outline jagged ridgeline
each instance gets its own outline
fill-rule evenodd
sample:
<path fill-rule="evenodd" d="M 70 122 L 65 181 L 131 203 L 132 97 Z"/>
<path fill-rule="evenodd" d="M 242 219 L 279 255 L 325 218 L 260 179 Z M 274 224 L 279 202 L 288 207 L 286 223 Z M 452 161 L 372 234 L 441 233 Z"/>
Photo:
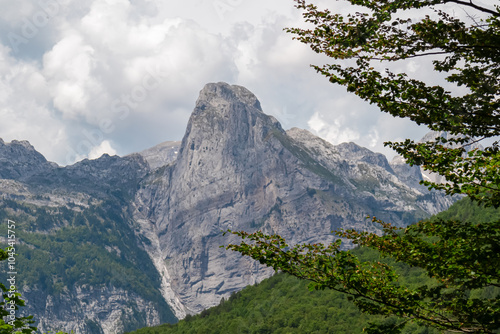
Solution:
<path fill-rule="evenodd" d="M 353 303 L 349 301 L 347 295 L 331 290 L 317 290 L 309 291 L 308 286 L 309 282 L 286 274 L 280 273 L 254 286 L 247 287 L 223 301 L 217 306 L 206 310 L 195 316 L 190 316 L 177 323 L 141 329 L 129 334 L 145 334 L 236 333 L 309 333 L 326 334 L 330 333 L 359 334 L 372 322 L 389 324 L 397 322 L 394 317 L 385 318 L 361 313 Z M 400 283 L 410 287 L 435 284 L 425 271 L 402 263 L 397 263 L 387 258 L 381 258 L 376 250 L 364 247 L 351 250 L 362 261 L 382 261 L 394 266 L 401 278 Z M 456 220 L 473 223 L 500 221 L 500 209 L 479 207 L 466 198 L 456 203 L 448 210 L 437 215 L 436 218 Z M 439 334 L 438 330 L 412 324 L 404 328 L 402 334 Z M 494 294 L 500 295 L 500 288 L 490 288 L 476 292 L 472 297 L 478 298 L 482 297 L 489 298 Z"/>
<path fill-rule="evenodd" d="M 16 221 L 18 279 L 19 287 L 28 304 L 26 312 L 34 315 L 41 331 L 60 330 L 82 333 L 117 333 L 180 319 L 216 305 L 231 294 L 272 275 L 272 270 L 219 247 L 232 241 L 220 232 L 227 229 L 279 233 L 291 242 L 332 242 L 331 230 L 342 228 L 376 229 L 365 217 L 369 215 L 403 226 L 448 208 L 453 200 L 417 185 L 423 176 L 418 168 L 408 166 L 397 159 L 389 163 L 384 156 L 349 142 L 335 146 L 302 129 L 283 130 L 278 121 L 264 113 L 257 98 L 244 87 L 212 82 L 201 91 L 181 142 L 167 142 L 137 154 L 122 157 L 105 155 L 95 160 L 85 160 L 64 168 L 49 162 L 26 141 L 0 142 L 0 195 L 1 241 L 5 244 L 7 218 Z"/>

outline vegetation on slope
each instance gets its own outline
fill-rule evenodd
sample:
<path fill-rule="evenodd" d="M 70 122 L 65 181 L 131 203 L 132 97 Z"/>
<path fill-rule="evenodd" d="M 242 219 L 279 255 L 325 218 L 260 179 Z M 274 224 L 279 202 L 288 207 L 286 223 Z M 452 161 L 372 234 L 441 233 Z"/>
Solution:
<path fill-rule="evenodd" d="M 471 223 L 488 223 L 498 221 L 500 221 L 500 208 L 488 207 L 483 206 L 471 201 L 469 198 L 464 198 L 452 205 L 449 209 L 438 214 L 433 218 L 445 220 L 454 220 L 466 222 Z"/>
<path fill-rule="evenodd" d="M 395 319 L 391 318 L 385 319 L 379 316 L 372 316 L 361 313 L 345 294 L 340 293 L 330 290 L 308 290 L 308 282 L 286 274 L 280 273 L 254 286 L 250 286 L 237 293 L 233 294 L 228 300 L 222 300 L 219 306 L 208 309 L 197 315 L 188 317 L 174 325 L 169 324 L 148 328 L 141 329 L 132 333 L 139 334 L 206 333 L 335 333 L 360 333 L 371 321 L 392 323 Z M 407 284 L 413 284 L 429 279 L 424 276 L 422 271 L 413 269 L 403 264 L 400 268 L 401 273 L 405 275 Z M 379 258 L 377 252 L 366 248 L 354 251 L 366 260 Z M 439 333 L 436 331 L 414 325 L 405 329 L 404 333 Z"/>
<path fill-rule="evenodd" d="M 363 314 L 349 299 L 348 295 L 327 289 L 309 291 L 307 281 L 298 279 L 291 275 L 280 273 L 254 286 L 250 286 L 233 295 L 227 300 L 222 300 L 219 306 L 208 309 L 197 315 L 187 317 L 175 325 L 169 324 L 137 330 L 134 334 L 226 333 L 362 333 L 364 328 L 368 327 L 370 322 L 389 325 L 396 323 L 397 318 Z M 429 286 L 437 285 L 437 281 L 427 276 L 426 272 L 420 268 L 411 267 L 404 263 L 381 257 L 378 251 L 364 246 L 351 251 L 363 261 L 381 261 L 395 267 L 401 278 L 400 282 L 411 289 L 425 284 Z M 442 219 L 457 219 L 470 222 L 481 221 L 500 221 L 500 209 L 483 208 L 466 198 L 454 204 L 449 210 L 436 216 Z M 440 333 L 437 329 L 408 324 L 401 333 L 427 334 Z M 488 288 L 473 295 L 479 298 L 491 298 L 499 294 L 499 289 Z"/>
<path fill-rule="evenodd" d="M 22 290 L 25 285 L 32 290 L 39 290 L 44 296 L 51 295 L 56 302 L 63 295 L 70 294 L 74 286 L 95 288 L 106 287 L 121 288 L 154 303 L 158 309 L 164 311 L 160 315 L 161 321 L 173 323 L 177 320 L 159 292 L 161 283 L 160 277 L 147 253 L 139 247 L 128 217 L 122 210 L 118 200 L 110 199 L 88 207 L 46 207 L 31 205 L 9 200 L 5 200 L 0 203 L 0 221 L 10 219 L 16 221 L 16 236 L 18 243 L 16 247 L 16 270 L 23 275 L 18 275 L 18 287 Z M 129 319 L 124 326 L 130 330 L 146 325 L 138 319 Z M 0 282 L 4 282 L 8 277 L 3 269 L 0 273 Z M 3 223 L 0 227 L 0 235 L 7 235 L 6 227 Z"/>

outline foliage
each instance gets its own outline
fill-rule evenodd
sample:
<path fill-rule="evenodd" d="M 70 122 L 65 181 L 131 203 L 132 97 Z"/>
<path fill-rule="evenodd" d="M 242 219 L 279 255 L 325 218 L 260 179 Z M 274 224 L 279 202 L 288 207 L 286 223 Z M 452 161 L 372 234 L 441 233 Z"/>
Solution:
<path fill-rule="evenodd" d="M 480 222 L 491 223 L 500 220 L 500 208 L 486 207 L 483 205 L 479 205 L 468 198 L 464 198 L 455 203 L 448 209 L 434 216 L 433 219 L 452 220 L 466 221 L 473 223 L 482 223 Z"/>
<path fill-rule="evenodd" d="M 17 292 L 13 292 L 10 288 L 8 288 L 2 283 L 0 283 L 0 288 L 2 291 L 2 295 L 3 299 L 0 303 L 0 334 L 22 333 L 29 334 L 36 331 L 36 327 L 32 326 L 33 323 L 32 316 L 19 316 L 18 314 L 20 306 L 25 306 L 25 302 L 21 299 L 21 295 Z M 10 246 L 6 250 L 0 249 L 0 261 L 7 260 L 12 249 Z"/>
<path fill-rule="evenodd" d="M 500 8 L 481 7 L 472 1 L 450 0 L 348 0 L 358 8 L 356 14 L 335 14 L 302 0 L 295 0 L 306 21 L 314 25 L 314 29 L 291 28 L 286 30 L 314 50 L 337 60 L 334 64 L 313 67 L 332 82 L 345 86 L 347 90 L 396 117 L 404 117 L 438 132 L 446 132 L 452 136 L 438 136 L 435 140 L 419 143 L 409 140 L 397 143 L 386 143 L 404 157 L 407 162 L 443 176 L 447 181 L 443 183 L 421 182 L 430 188 L 444 190 L 448 194 L 465 194 L 474 202 L 489 207 L 500 207 L 500 154 L 498 141 L 484 148 L 467 149 L 473 144 L 487 138 L 494 138 L 500 134 L 500 19 Z M 403 283 L 393 266 L 383 261 L 363 261 L 350 251 L 342 251 L 340 240 L 329 245 L 305 244 L 290 246 L 278 235 L 267 235 L 259 231 L 254 233 L 227 231 L 245 239 L 238 245 L 232 244 L 226 247 L 253 258 L 275 269 L 312 281 L 311 288 L 320 289 L 327 288 L 348 294 L 363 313 L 396 316 L 398 320 L 392 323 L 372 324 L 364 329 L 369 333 L 401 333 L 408 323 L 424 324 L 445 332 L 494 333 L 500 330 L 500 219 L 431 219 L 402 229 L 373 218 L 381 227 L 383 235 L 349 230 L 335 232 L 340 237 L 350 239 L 354 244 L 377 249 L 381 255 L 423 270 L 432 280 L 413 286 Z M 432 57 L 433 70 L 444 75 L 452 89 L 430 84 L 380 66 L 410 59 Z M 429 14 L 416 23 L 400 15 L 401 11 L 414 9 Z M 452 4 L 469 12 L 468 22 L 456 17 Z"/>
<path fill-rule="evenodd" d="M 342 251 L 340 240 L 329 245 L 317 244 L 302 244 L 291 247 L 279 235 L 266 235 L 259 231 L 254 233 L 232 232 L 244 239 L 249 239 L 252 243 L 243 242 L 239 245 L 228 245 L 229 249 L 235 250 L 273 268 L 312 282 L 310 289 L 330 289 L 348 294 L 359 309 L 369 314 L 394 315 L 403 319 L 391 325 L 391 331 L 398 334 L 407 322 L 411 321 L 442 330 L 483 333 L 492 333 L 500 327 L 500 281 L 500 226 L 498 222 L 491 224 L 471 224 L 454 221 L 437 220 L 431 223 L 423 222 L 401 229 L 379 221 L 385 231 L 383 236 L 351 230 L 336 233 L 340 236 L 350 239 L 356 244 L 377 249 L 382 255 L 415 267 L 423 268 L 434 281 L 426 281 L 415 287 L 402 283 L 394 267 L 382 261 L 362 261 L 350 251 Z M 389 333 L 389 328 L 375 325 L 366 329 L 372 333 Z M 484 298 L 485 288 L 495 292 L 488 298 Z"/>

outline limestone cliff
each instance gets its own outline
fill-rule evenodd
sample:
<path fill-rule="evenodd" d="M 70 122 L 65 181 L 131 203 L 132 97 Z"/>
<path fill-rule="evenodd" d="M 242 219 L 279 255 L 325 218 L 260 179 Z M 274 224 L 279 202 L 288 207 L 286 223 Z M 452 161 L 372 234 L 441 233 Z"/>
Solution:
<path fill-rule="evenodd" d="M 431 195 L 398 179 L 385 157 L 351 143 L 334 146 L 303 130 L 295 129 L 285 132 L 274 118 L 264 114 L 256 97 L 245 88 L 221 83 L 205 85 L 197 101 L 175 161 L 145 178 L 136 197 L 134 219 L 141 222 L 142 230 L 154 246 L 145 246 L 154 257 L 158 269 L 164 271 L 170 281 L 163 294 L 175 301 L 177 316 L 182 317 L 187 313 L 195 313 L 214 305 L 231 293 L 270 275 L 272 271 L 218 247 L 232 241 L 220 232 L 228 229 L 253 231 L 257 229 L 280 234 L 293 242 L 328 242 L 333 240 L 332 230 L 347 227 L 374 230 L 374 226 L 365 220 L 366 215 L 375 215 L 399 225 L 404 225 L 445 208 L 451 203 L 438 194 Z"/>

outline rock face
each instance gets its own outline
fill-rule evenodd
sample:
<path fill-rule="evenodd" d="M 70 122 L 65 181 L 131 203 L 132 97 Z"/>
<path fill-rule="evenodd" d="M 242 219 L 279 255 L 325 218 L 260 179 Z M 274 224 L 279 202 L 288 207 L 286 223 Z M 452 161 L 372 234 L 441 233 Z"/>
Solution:
<path fill-rule="evenodd" d="M 206 85 L 201 92 L 190 120 L 176 160 L 159 172 L 150 175 L 142 182 L 136 198 L 134 219 L 140 222 L 145 235 L 151 240 L 149 254 L 155 254 L 157 267 L 165 272 L 170 283 L 163 294 L 176 302 L 176 316 L 198 312 L 217 303 L 232 292 L 269 276 L 272 271 L 236 254 L 230 253 L 218 247 L 232 241 L 227 237 L 223 237 L 221 231 L 228 229 L 249 231 L 260 229 L 270 233 L 278 233 L 293 242 L 330 242 L 333 238 L 331 230 L 347 227 L 374 229 L 365 219 L 366 215 L 373 214 L 399 225 L 404 225 L 448 207 L 451 202 L 438 194 L 431 194 L 418 187 L 413 187 L 398 179 L 385 157 L 351 143 L 334 146 L 303 130 L 295 129 L 285 132 L 274 118 L 264 114 L 256 97 L 244 87 L 218 83 Z"/>
<path fill-rule="evenodd" d="M 96 287 L 78 286 L 63 290 L 59 295 L 47 294 L 47 291 L 33 290 L 28 288 L 23 291 L 23 296 L 33 304 L 32 310 L 37 314 L 44 314 L 39 319 L 37 326 L 40 331 L 44 332 L 49 329 L 60 328 L 58 329 L 69 328 L 78 333 L 121 333 L 146 326 L 153 326 L 159 324 L 161 319 L 160 313 L 156 304 L 146 300 L 141 296 L 126 290 L 108 286 Z"/>
<path fill-rule="evenodd" d="M 10 143 L 6 144 L 3 140 L 0 139 L 0 179 L 10 179 L 21 180 L 35 174 L 40 174 L 51 170 L 57 167 L 57 164 L 49 162 L 38 152 L 31 145 L 28 141 L 20 141 L 14 140 Z"/>
<path fill-rule="evenodd" d="M 278 233 L 291 242 L 330 242 L 335 238 L 330 231 L 342 228 L 356 228 L 373 231 L 378 228 L 364 218 L 369 215 L 403 226 L 447 208 L 452 201 L 438 192 L 429 192 L 417 183 L 422 177 L 420 170 L 409 168 L 401 161 L 389 164 L 384 156 L 349 142 L 335 146 L 303 130 L 295 128 L 285 132 L 277 120 L 263 112 L 257 98 L 244 87 L 218 83 L 206 84 L 200 93 L 182 142 L 166 142 L 137 154 L 121 157 L 105 155 L 96 160 L 85 160 L 68 167 L 60 167 L 47 161 L 26 142 L 0 143 L 0 218 L 18 220 L 19 240 L 19 265 L 24 266 L 21 286 L 28 301 L 28 313 L 34 314 L 42 331 L 61 329 L 78 333 L 114 333 L 170 321 L 192 314 L 219 303 L 221 298 L 272 275 L 272 270 L 219 247 L 238 240 L 221 234 L 226 229 Z"/>
<path fill-rule="evenodd" d="M 176 159 L 181 143 L 180 141 L 167 141 L 145 150 L 139 153 L 148 163 L 151 169 L 155 169 L 166 165 L 172 162 Z"/>

